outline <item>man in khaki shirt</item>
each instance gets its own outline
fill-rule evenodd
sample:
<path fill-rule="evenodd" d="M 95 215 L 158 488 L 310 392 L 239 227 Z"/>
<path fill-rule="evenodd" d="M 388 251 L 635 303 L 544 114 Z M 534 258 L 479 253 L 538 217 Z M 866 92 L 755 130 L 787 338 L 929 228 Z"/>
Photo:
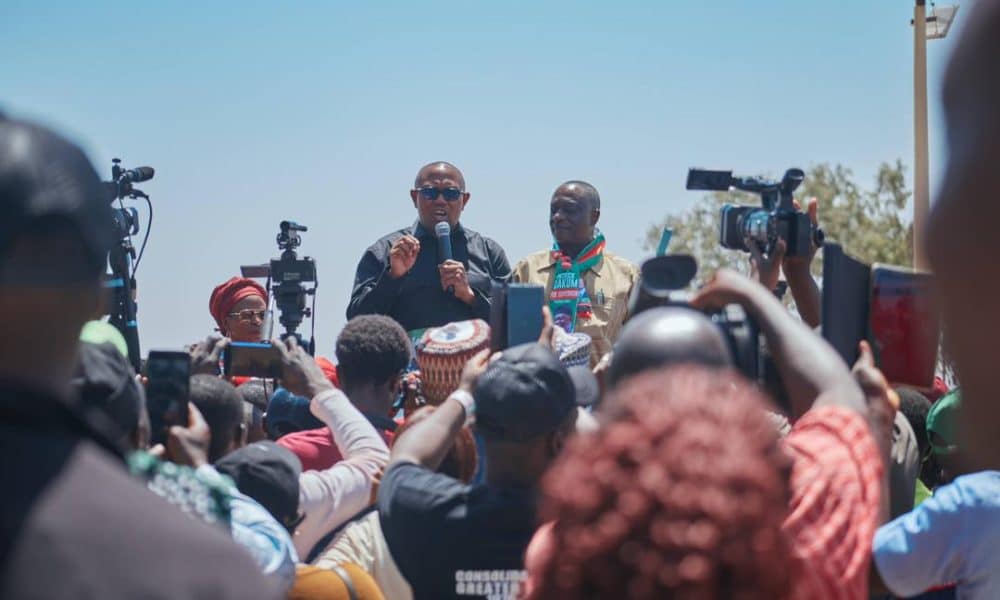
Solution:
<path fill-rule="evenodd" d="M 536 252 L 519 261 L 513 271 L 513 281 L 544 285 L 555 323 L 567 330 L 586 333 L 592 338 L 591 359 L 592 368 L 610 350 L 627 316 L 628 299 L 640 273 L 632 263 L 606 250 L 604 237 L 596 228 L 600 215 L 600 200 L 598 192 L 592 185 L 581 181 L 570 181 L 558 186 L 552 197 L 550 207 L 550 226 L 555 242 L 553 249 Z"/>

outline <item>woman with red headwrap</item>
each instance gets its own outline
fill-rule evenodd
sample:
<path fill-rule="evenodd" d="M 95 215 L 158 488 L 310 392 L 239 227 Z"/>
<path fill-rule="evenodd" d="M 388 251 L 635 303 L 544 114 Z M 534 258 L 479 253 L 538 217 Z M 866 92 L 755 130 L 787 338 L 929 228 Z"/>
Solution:
<path fill-rule="evenodd" d="M 263 338 L 262 327 L 267 308 L 267 293 L 263 286 L 250 279 L 239 277 L 233 277 L 213 290 L 209 304 L 210 312 L 215 320 L 221 333 L 234 341 L 243 342 L 260 342 Z"/>

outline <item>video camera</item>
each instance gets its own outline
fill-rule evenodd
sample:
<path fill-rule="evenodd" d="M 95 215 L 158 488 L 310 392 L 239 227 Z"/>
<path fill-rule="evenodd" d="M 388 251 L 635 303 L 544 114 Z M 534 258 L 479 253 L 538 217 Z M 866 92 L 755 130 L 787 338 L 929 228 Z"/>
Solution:
<path fill-rule="evenodd" d="M 276 239 L 278 247 L 282 252 L 280 258 L 270 260 L 271 288 L 279 314 L 279 322 L 286 330 L 281 336 L 282 340 L 294 335 L 301 342 L 301 337 L 296 331 L 304 317 L 313 316 L 313 310 L 306 307 L 306 295 L 312 295 L 314 304 L 316 287 L 306 288 L 303 283 L 317 283 L 315 261 L 309 257 L 299 258 L 295 250 L 302 243 L 298 232 L 307 232 L 307 227 L 291 221 L 282 221 L 279 226 L 280 230 Z M 314 340 L 310 340 L 309 350 L 312 354 Z"/>
<path fill-rule="evenodd" d="M 112 225 L 116 242 L 109 253 L 108 262 L 111 272 L 106 278 L 105 286 L 113 291 L 109 322 L 121 332 L 126 341 L 130 361 L 136 372 L 140 372 L 141 362 L 137 325 L 135 293 L 136 285 L 135 273 L 141 260 L 148 237 L 152 218 L 152 206 L 148 196 L 132 184 L 150 180 L 154 175 L 154 168 L 146 166 L 130 169 L 122 168 L 120 159 L 114 158 L 112 162 L 112 180 L 103 184 L 109 202 L 118 201 L 118 206 L 111 209 Z M 131 199 L 144 198 L 150 209 L 146 233 L 138 254 L 132 242 L 132 236 L 139 234 L 138 211 L 133 207 L 125 207 L 121 201 L 127 198 Z"/>
<path fill-rule="evenodd" d="M 281 221 L 276 241 L 281 254 L 279 258 L 270 260 L 270 264 L 241 266 L 241 272 L 244 277 L 255 278 L 268 278 L 267 288 L 279 313 L 279 322 L 286 330 L 279 336 L 283 340 L 293 336 L 310 355 L 315 355 L 315 318 L 312 322 L 313 331 L 307 344 L 297 330 L 305 317 L 314 317 L 317 276 L 315 261 L 310 257 L 299 258 L 295 250 L 302 244 L 299 233 L 308 231 L 307 227 L 291 221 Z M 281 356 L 269 342 L 234 342 L 227 348 L 223 361 L 223 374 L 267 378 L 278 378 L 281 372 Z M 306 296 L 312 296 L 312 308 L 306 307 Z M 265 326 L 264 336 L 270 338 L 269 327 Z M 304 283 L 313 283 L 313 287 L 307 288 Z M 269 317 L 264 323 L 272 323 Z"/>
<path fill-rule="evenodd" d="M 788 169 L 781 181 L 773 181 L 758 177 L 734 177 L 731 171 L 719 171 L 690 168 L 685 189 L 692 190 L 727 191 L 734 189 L 760 194 L 762 207 L 746 205 L 724 204 L 720 211 L 720 244 L 725 248 L 750 252 L 747 241 L 754 243 L 767 255 L 771 254 L 778 240 L 784 240 L 786 244 L 786 256 L 809 256 L 813 244 L 822 246 L 824 238 L 823 230 L 812 225 L 807 214 L 795 209 L 792 193 L 804 180 L 804 171 L 796 168 Z"/>
<path fill-rule="evenodd" d="M 655 257 L 647 260 L 641 265 L 638 285 L 634 286 L 629 302 L 629 314 L 633 316 L 647 309 L 665 306 L 691 308 L 688 295 L 682 291 L 693 280 L 698 268 L 696 260 L 690 255 L 675 254 Z M 776 376 L 776 371 L 771 364 L 757 325 L 740 305 L 729 305 L 718 311 L 705 313 L 722 334 L 728 345 L 736 367 L 749 379 L 765 384 L 771 382 Z"/>

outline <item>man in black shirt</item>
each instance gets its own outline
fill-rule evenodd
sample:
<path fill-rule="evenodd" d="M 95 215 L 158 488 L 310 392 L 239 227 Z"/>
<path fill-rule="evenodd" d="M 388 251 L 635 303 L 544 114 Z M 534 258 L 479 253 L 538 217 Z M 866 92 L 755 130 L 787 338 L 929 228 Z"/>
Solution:
<path fill-rule="evenodd" d="M 225 530 L 190 518 L 128 476 L 118 440 L 121 436 L 106 414 L 88 412 L 71 391 L 81 326 L 99 310 L 102 295 L 101 282 L 112 238 L 110 206 L 96 172 L 79 149 L 43 129 L 0 118 L 0 286 L 0 415 L 0 583 L 0 598 L 272 598 L 285 596 L 260 574 L 248 553 L 236 546 Z"/>
<path fill-rule="evenodd" d="M 506 282 L 510 279 L 511 269 L 502 247 L 494 241 L 462 226 L 458 220 L 470 197 L 462 173 L 454 166 L 445 162 L 436 162 L 425 166 L 418 173 L 410 195 L 419 217 L 415 224 L 386 235 L 366 250 L 357 268 L 355 282 L 347 312 L 348 320 L 359 314 L 385 314 L 395 319 L 409 332 L 475 318 L 489 320 L 491 281 Z M 439 260 L 435 225 L 447 222 L 451 228 L 452 261 Z"/>
<path fill-rule="evenodd" d="M 390 464 L 379 488 L 377 504 L 381 526 L 392 557 L 412 587 L 415 598 L 516 598 L 524 577 L 523 554 L 536 528 L 536 489 L 540 477 L 561 449 L 576 420 L 575 390 L 568 372 L 553 352 L 537 343 L 508 348 L 498 359 L 490 363 L 485 350 L 466 364 L 460 387 L 431 415 L 395 440 Z M 484 439 L 488 467 L 486 484 L 468 485 L 435 471 L 460 429 L 473 418 Z"/>

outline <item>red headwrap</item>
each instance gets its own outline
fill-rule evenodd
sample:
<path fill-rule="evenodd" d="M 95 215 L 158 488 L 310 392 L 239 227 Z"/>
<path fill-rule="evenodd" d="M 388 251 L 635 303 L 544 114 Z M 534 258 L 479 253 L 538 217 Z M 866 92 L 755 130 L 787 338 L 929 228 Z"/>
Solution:
<path fill-rule="evenodd" d="M 221 332 L 226 335 L 225 321 L 228 314 L 239 301 L 247 297 L 257 295 L 267 302 L 267 293 L 263 286 L 250 279 L 239 277 L 234 277 L 219 285 L 214 289 L 210 298 L 209 309 Z"/>

